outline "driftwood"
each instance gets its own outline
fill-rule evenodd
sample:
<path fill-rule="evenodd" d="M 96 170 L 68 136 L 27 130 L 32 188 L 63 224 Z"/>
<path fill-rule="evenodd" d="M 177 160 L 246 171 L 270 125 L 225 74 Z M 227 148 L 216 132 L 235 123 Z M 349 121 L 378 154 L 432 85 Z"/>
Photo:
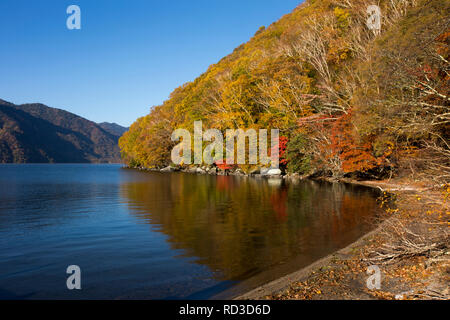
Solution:
<path fill-rule="evenodd" d="M 380 248 L 369 253 L 368 257 L 364 260 L 370 263 L 377 264 L 392 264 L 401 259 L 410 258 L 420 256 L 424 256 L 428 258 L 428 263 L 445 260 L 449 261 L 449 245 L 450 241 L 449 232 L 445 227 L 426 236 L 415 233 L 400 220 L 395 218 L 390 218 L 386 223 L 384 234 L 389 237 L 387 242 L 381 245 Z M 422 228 L 427 223 L 422 220 Z"/>

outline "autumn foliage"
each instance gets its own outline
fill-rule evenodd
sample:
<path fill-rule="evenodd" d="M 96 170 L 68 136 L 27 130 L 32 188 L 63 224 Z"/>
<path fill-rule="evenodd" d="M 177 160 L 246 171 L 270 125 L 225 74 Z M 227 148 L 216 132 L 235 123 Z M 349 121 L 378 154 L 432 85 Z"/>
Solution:
<path fill-rule="evenodd" d="M 382 31 L 376 33 L 366 27 L 367 7 L 373 4 L 370 0 L 310 0 L 300 5 L 292 12 L 266 28 L 260 28 L 249 42 L 241 45 L 193 81 L 177 88 L 161 106 L 153 107 L 148 115 L 137 120 L 119 141 L 124 161 L 131 166 L 162 167 L 170 164 L 170 133 L 177 128 L 192 130 L 194 120 L 202 120 L 206 127 L 220 129 L 280 129 L 280 165 L 291 171 L 300 170 L 302 174 L 318 174 L 338 177 L 347 175 L 381 177 L 400 173 L 402 168 L 432 168 L 443 180 L 450 179 L 449 120 L 449 32 L 445 23 L 450 5 L 448 1 L 430 0 L 382 0 L 378 2 L 383 14 Z M 404 151 L 416 148 L 417 152 L 407 158 Z"/>
<path fill-rule="evenodd" d="M 340 160 L 343 173 L 361 172 L 363 173 L 378 167 L 383 164 L 383 157 L 384 155 L 378 158 L 374 157 L 372 144 L 370 140 L 364 141 L 360 138 L 358 140 L 358 135 L 354 132 L 355 129 L 352 123 L 352 113 L 350 112 L 337 119 L 332 127 L 330 141 L 331 139 L 331 144 L 332 156 L 337 156 Z"/>

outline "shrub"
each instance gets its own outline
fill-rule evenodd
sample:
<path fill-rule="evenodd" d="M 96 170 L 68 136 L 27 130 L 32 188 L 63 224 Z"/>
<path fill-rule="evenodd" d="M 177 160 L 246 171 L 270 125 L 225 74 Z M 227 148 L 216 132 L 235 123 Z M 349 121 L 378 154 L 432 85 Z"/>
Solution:
<path fill-rule="evenodd" d="M 300 133 L 295 136 L 288 142 L 287 147 L 287 156 L 288 164 L 287 168 L 289 172 L 294 173 L 306 174 L 311 171 L 311 157 L 308 153 L 308 137 L 304 134 Z"/>

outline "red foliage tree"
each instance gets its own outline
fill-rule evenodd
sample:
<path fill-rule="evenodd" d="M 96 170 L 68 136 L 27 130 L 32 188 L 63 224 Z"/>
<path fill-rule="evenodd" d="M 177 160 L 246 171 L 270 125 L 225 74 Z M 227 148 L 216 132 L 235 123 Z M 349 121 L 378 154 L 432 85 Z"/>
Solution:
<path fill-rule="evenodd" d="M 233 164 L 229 164 L 232 163 L 231 159 L 226 159 L 224 160 L 219 160 L 215 162 L 216 166 L 220 169 L 224 171 L 226 170 L 230 170 L 234 168 L 236 166 Z"/>
<path fill-rule="evenodd" d="M 278 140 L 278 145 L 279 151 L 278 149 L 279 159 L 279 163 L 281 167 L 285 168 L 288 163 L 288 161 L 286 157 L 288 155 L 286 154 L 287 150 L 288 138 L 284 136 L 280 136 Z M 271 150 L 271 155 L 275 147 L 274 145 Z"/>
<path fill-rule="evenodd" d="M 356 138 L 352 122 L 352 114 L 348 113 L 337 119 L 331 130 L 331 147 L 333 154 L 338 156 L 341 161 L 341 168 L 344 173 L 359 172 L 365 172 L 380 165 L 381 159 L 378 159 L 373 156 L 373 149 L 372 144 L 368 141 L 363 142 Z"/>

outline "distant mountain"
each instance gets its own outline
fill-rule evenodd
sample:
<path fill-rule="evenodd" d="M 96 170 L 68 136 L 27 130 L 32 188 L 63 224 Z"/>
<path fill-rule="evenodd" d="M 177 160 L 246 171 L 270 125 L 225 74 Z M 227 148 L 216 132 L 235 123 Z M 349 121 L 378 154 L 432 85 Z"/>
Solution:
<path fill-rule="evenodd" d="M 97 124 L 74 114 L 63 110 L 49 107 L 42 104 L 30 104 L 16 105 L 0 99 L 0 163 L 120 163 L 120 154 L 118 146 L 119 135 L 112 134 Z"/>
<path fill-rule="evenodd" d="M 102 123 L 98 123 L 99 126 L 106 131 L 116 136 L 121 136 L 130 128 L 124 127 L 123 127 L 115 123 L 103 122 Z"/>

